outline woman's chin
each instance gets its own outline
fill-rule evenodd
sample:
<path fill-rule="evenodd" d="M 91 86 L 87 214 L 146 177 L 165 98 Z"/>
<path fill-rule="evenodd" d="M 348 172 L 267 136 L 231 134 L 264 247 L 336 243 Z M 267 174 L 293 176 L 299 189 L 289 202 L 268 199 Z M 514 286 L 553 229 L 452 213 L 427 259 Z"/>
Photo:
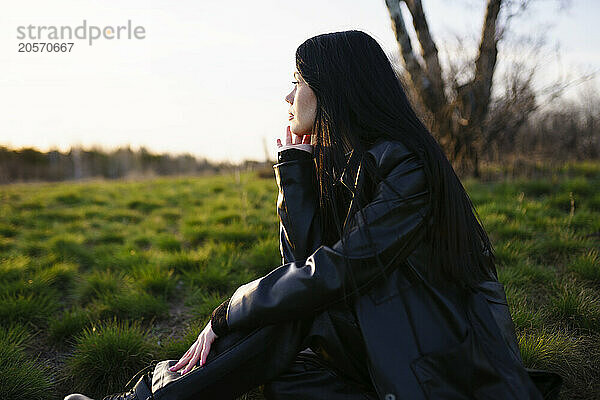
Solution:
<path fill-rule="evenodd" d="M 304 135 L 311 134 L 311 131 L 308 129 L 301 129 L 303 128 L 296 126 L 298 125 L 294 123 L 294 121 L 293 119 L 290 125 L 290 130 L 292 134 L 299 136 Z"/>

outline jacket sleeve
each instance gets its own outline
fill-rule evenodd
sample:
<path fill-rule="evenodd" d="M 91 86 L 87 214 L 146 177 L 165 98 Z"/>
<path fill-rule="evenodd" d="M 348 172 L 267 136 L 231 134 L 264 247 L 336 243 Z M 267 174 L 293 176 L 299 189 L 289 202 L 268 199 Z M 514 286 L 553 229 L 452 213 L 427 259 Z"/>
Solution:
<path fill-rule="evenodd" d="M 351 228 L 343 236 L 345 247 L 341 240 L 330 247 L 321 245 L 307 258 L 285 263 L 264 276 L 239 287 L 233 295 L 227 309 L 226 322 L 232 330 L 261 326 L 304 317 L 319 311 L 344 298 L 344 288 L 350 287 L 350 279 L 354 281 L 360 291 L 382 275 L 382 269 L 389 272 L 411 253 L 415 243 L 422 238 L 429 201 L 429 195 L 422 166 L 413 156 L 409 155 L 397 161 L 394 166 L 377 185 L 372 200 L 363 208 L 364 219 L 360 212 L 354 214 L 350 223 Z M 374 248 L 369 245 L 369 235 L 372 239 Z"/>
<path fill-rule="evenodd" d="M 313 154 L 309 151 L 310 144 L 303 149 L 291 147 L 278 152 L 278 163 L 273 166 L 279 191 L 277 202 L 277 212 L 280 222 L 279 226 L 280 250 L 283 264 L 306 258 L 315 250 L 321 242 L 321 234 L 320 219 L 318 213 L 318 198 L 315 190 L 316 174 Z M 213 331 L 218 337 L 223 336 L 230 331 L 225 314 L 232 298 L 228 298 L 212 311 L 211 318 L 211 323 Z"/>
<path fill-rule="evenodd" d="M 279 233 L 280 251 L 283 264 L 306 259 L 316 250 L 321 243 L 321 224 L 318 201 L 318 195 L 316 191 L 316 172 L 313 154 L 297 150 L 286 150 L 281 152 L 279 158 L 280 162 L 273 166 L 279 191 L 277 201 L 277 212 L 279 220 Z"/>

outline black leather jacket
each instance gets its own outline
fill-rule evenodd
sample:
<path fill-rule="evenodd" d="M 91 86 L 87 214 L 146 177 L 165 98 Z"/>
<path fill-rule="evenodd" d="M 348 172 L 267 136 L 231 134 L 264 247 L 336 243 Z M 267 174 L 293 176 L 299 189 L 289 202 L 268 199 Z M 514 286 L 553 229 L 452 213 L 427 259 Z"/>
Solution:
<path fill-rule="evenodd" d="M 281 162 L 274 166 L 279 191 L 277 209 L 280 220 L 280 248 L 284 264 L 262 277 L 239 287 L 227 303 L 226 322 L 229 329 L 251 328 L 303 317 L 317 312 L 341 300 L 344 295 L 343 287 L 350 285 L 349 268 L 361 292 L 352 305 L 363 335 L 369 359 L 368 369 L 380 399 L 542 399 L 523 366 L 503 287 L 493 275 L 476 290 L 467 292 L 450 283 L 442 287 L 429 284 L 424 275 L 429 248 L 423 238 L 430 199 L 421 162 L 401 142 L 381 140 L 369 149 L 379 173 L 400 195 L 382 183 L 378 184 L 369 203 L 364 206 L 365 220 L 359 212 L 344 222 L 349 225 L 345 249 L 339 241 L 330 247 L 321 244 L 317 194 L 315 190 L 315 164 L 313 158 Z M 349 189 L 362 182 L 360 166 L 354 183 L 343 173 L 339 180 Z M 376 253 L 367 244 L 363 229 L 358 228 L 366 225 L 376 246 Z M 385 265 L 385 277 L 375 265 Z"/>

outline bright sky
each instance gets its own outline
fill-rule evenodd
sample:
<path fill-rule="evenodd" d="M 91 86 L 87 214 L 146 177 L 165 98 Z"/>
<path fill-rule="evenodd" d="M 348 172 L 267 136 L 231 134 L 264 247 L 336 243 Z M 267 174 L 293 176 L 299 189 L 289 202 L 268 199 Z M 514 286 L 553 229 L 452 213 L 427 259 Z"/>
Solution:
<path fill-rule="evenodd" d="M 276 153 L 276 138 L 285 134 L 288 105 L 283 99 L 291 89 L 295 50 L 307 38 L 322 33 L 351 29 L 363 30 L 379 41 L 388 53 L 398 51 L 384 0 L 308 0 L 300 1 L 258 0 L 248 1 L 146 0 L 97 1 L 87 0 L 0 0 L 0 145 L 13 147 L 32 146 L 45 151 L 51 148 L 67 149 L 72 145 L 115 147 L 130 144 L 134 149 L 143 146 L 156 152 L 189 153 L 215 160 L 239 161 L 245 159 L 265 160 L 265 144 L 272 158 Z M 549 63 L 542 76 L 554 76 L 559 73 L 581 74 L 600 69 L 600 55 L 594 38 L 600 37 L 600 3 L 596 0 L 574 0 L 567 11 L 558 10 L 555 1 L 539 0 L 541 5 L 532 10 L 528 18 L 515 21 L 515 28 L 525 32 L 534 32 L 542 26 L 549 27 L 549 41 L 561 45 L 561 61 Z M 85 18 L 87 24 L 100 27 L 126 25 L 143 26 L 145 39 L 96 40 L 90 47 L 85 40 L 75 40 L 70 53 L 18 53 L 19 43 L 41 40 L 18 40 L 18 26 L 81 26 Z M 423 0 L 432 33 L 439 46 L 444 37 L 453 33 L 479 35 L 485 0 Z"/>

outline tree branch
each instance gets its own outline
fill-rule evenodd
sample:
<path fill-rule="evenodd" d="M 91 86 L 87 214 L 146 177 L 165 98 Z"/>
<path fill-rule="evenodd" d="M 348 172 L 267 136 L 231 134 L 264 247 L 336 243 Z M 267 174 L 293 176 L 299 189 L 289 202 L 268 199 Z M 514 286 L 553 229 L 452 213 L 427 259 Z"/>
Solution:
<path fill-rule="evenodd" d="M 445 94 L 444 85 L 437 47 L 431 36 L 426 17 L 423 10 L 421 0 L 404 0 L 411 13 L 414 27 L 419 41 L 421 45 L 423 58 L 425 60 L 427 77 L 431 81 L 433 92 L 432 94 L 437 97 L 436 102 L 438 107 L 444 107 L 447 102 Z M 435 112 L 438 110 L 431 110 Z"/>
<path fill-rule="evenodd" d="M 386 0 L 386 5 L 388 9 L 392 23 L 392 28 L 396 37 L 404 63 L 413 83 L 426 107 L 430 108 L 430 101 L 425 93 L 429 90 L 426 89 L 431 85 L 413 51 L 412 45 L 407 31 L 401 11 L 400 4 L 401 0 Z"/>
<path fill-rule="evenodd" d="M 476 70 L 472 85 L 475 94 L 478 100 L 475 106 L 474 116 L 485 117 L 489 104 L 494 71 L 496 63 L 498 50 L 497 48 L 496 25 L 499 12 L 502 4 L 502 0 L 489 0 L 487 6 L 482 33 L 478 56 L 475 63 Z"/>

